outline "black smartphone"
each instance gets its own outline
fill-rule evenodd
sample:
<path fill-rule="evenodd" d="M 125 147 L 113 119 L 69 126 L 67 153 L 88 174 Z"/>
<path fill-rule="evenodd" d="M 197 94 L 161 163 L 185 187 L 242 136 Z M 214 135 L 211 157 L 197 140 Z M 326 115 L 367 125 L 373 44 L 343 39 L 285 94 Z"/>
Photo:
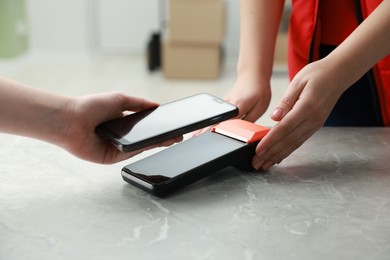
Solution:
<path fill-rule="evenodd" d="M 221 122 L 234 117 L 238 115 L 238 107 L 210 94 L 201 93 L 158 106 L 153 108 L 130 114 L 126 116 L 103 123 L 96 128 L 96 133 L 111 142 L 121 151 L 128 152 L 140 149 L 173 138 L 177 137 L 189 132 Z"/>

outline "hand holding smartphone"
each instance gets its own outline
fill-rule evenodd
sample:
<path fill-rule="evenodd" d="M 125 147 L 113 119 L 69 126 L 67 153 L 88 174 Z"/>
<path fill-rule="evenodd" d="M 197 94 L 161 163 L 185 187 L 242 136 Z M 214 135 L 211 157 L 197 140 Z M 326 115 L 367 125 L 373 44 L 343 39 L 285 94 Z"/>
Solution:
<path fill-rule="evenodd" d="M 96 129 L 97 134 L 111 142 L 120 150 L 125 152 L 129 152 L 133 151 L 180 136 L 189 132 L 221 122 L 234 117 L 238 115 L 238 107 L 210 94 L 203 93 L 181 99 L 146 110 L 130 114 L 121 118 L 115 119 L 99 125 Z"/>

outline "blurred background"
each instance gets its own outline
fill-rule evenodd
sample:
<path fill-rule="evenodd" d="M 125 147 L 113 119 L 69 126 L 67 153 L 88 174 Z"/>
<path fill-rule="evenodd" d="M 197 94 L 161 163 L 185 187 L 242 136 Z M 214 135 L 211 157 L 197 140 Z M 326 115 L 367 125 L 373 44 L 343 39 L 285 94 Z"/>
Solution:
<path fill-rule="evenodd" d="M 239 0 L 67 0 L 0 0 L 0 75 L 12 78 L 40 88 L 61 94 L 75 96 L 107 91 L 119 91 L 132 95 L 145 97 L 162 103 L 200 92 L 206 92 L 223 97 L 234 84 L 236 75 L 236 65 L 239 47 Z M 286 35 L 291 4 L 287 1 L 279 35 L 275 58 L 274 74 L 272 79 L 273 97 L 270 109 L 287 88 L 288 83 L 286 67 Z M 274 125 L 267 113 L 258 122 L 268 126 Z"/>

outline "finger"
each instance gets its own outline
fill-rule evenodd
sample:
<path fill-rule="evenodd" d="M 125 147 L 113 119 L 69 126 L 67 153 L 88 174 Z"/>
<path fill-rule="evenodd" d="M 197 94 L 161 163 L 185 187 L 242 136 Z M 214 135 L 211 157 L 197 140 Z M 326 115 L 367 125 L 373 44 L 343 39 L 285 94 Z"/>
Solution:
<path fill-rule="evenodd" d="M 104 144 L 105 146 L 105 153 L 103 159 L 103 161 L 95 161 L 98 163 L 107 164 L 111 164 L 119 162 L 125 160 L 134 156 L 142 152 L 142 150 L 139 150 L 131 152 L 122 152 L 117 149 L 117 148 L 110 144 Z"/>
<path fill-rule="evenodd" d="M 118 150 L 114 147 L 112 146 L 107 149 L 109 149 L 103 163 L 106 164 L 110 164 L 122 161 L 128 159 L 145 151 L 150 150 L 155 148 L 168 146 L 173 144 L 173 140 L 170 140 L 165 142 L 149 146 L 135 151 L 129 152 L 122 152 Z"/>
<path fill-rule="evenodd" d="M 285 117 L 284 119 L 274 126 L 260 142 L 256 148 L 256 154 L 261 154 L 265 155 L 265 151 L 269 151 L 276 143 L 280 142 L 283 138 L 287 136 L 295 130 L 299 125 L 303 123 L 305 119 L 301 119 L 292 114 L 290 115 Z"/>
<path fill-rule="evenodd" d="M 302 145 L 305 141 L 311 137 L 314 131 L 310 130 L 302 133 L 300 127 L 298 127 L 288 136 L 287 136 L 277 143 L 269 150 L 267 152 L 262 158 L 263 164 L 262 166 L 257 165 L 257 169 L 262 168 L 260 169 L 266 170 L 272 166 L 272 165 L 277 164 L 287 157 Z"/>
<path fill-rule="evenodd" d="M 310 111 L 310 105 L 298 103 L 293 112 L 289 113 L 284 119 L 273 128 L 259 144 L 257 148 L 257 155 L 253 158 L 252 163 L 257 169 L 261 167 L 261 163 L 265 165 L 264 168 L 266 168 L 274 163 L 279 163 L 301 145 L 322 126 L 321 121 L 316 120 L 318 116 L 316 113 L 308 114 L 302 112 L 306 111 Z"/>
<path fill-rule="evenodd" d="M 126 113 L 126 111 L 132 111 L 134 112 L 147 109 L 153 107 L 158 106 L 158 103 L 153 102 L 142 98 L 129 96 L 125 95 L 121 93 L 100 93 L 77 98 L 81 100 L 79 103 L 83 104 L 82 111 L 91 111 L 91 115 L 96 115 L 96 117 L 90 120 L 98 122 L 98 123 L 107 121 L 116 118 L 124 116 Z M 100 113 L 96 113 L 96 109 L 98 109 Z"/>
<path fill-rule="evenodd" d="M 211 125 L 210 127 L 206 127 L 202 129 L 194 131 L 189 135 L 191 138 L 199 135 L 204 133 L 205 132 L 209 131 L 212 127 Z"/>
<path fill-rule="evenodd" d="M 166 140 L 160 143 L 159 146 L 165 147 L 173 145 L 175 143 L 181 142 L 183 139 L 183 137 L 176 137 L 178 138 L 169 139 L 171 140 Z"/>
<path fill-rule="evenodd" d="M 123 96 L 119 97 L 122 111 L 127 111 L 125 110 L 132 111 L 139 111 L 150 108 L 154 107 L 159 106 L 159 104 L 155 102 L 150 101 L 143 98 L 138 97 L 134 97 L 125 95 L 121 95 Z"/>
<path fill-rule="evenodd" d="M 255 106 L 251 108 L 247 114 L 246 113 L 244 117 L 241 118 L 247 121 L 254 122 L 265 112 L 261 107 L 262 104 L 259 101 Z M 268 105 L 264 107 L 268 107 Z"/>
<path fill-rule="evenodd" d="M 283 141 L 281 140 L 293 133 L 297 134 L 296 130 L 304 132 L 307 130 L 302 130 L 298 127 L 305 121 L 305 117 L 300 115 L 304 115 L 300 111 L 301 109 L 299 105 L 294 108 L 295 109 L 294 113 L 290 113 L 284 118 L 278 124 L 272 128 L 268 134 L 262 139 L 256 148 L 256 154 L 251 162 L 256 169 L 260 168 L 263 164 L 267 163 L 271 154 L 272 148 L 278 143 Z"/>
<path fill-rule="evenodd" d="M 273 162 L 274 164 L 278 164 L 280 163 L 286 158 L 290 155 L 296 150 L 303 145 L 303 143 L 307 141 L 313 134 L 316 131 L 309 130 L 308 131 L 302 134 L 298 135 L 287 145 L 281 143 L 280 146 L 282 147 L 275 147 L 275 149 L 274 153 L 270 156 L 269 161 Z M 274 151 L 270 151 L 271 154 Z"/>
<path fill-rule="evenodd" d="M 299 98 L 301 91 L 302 88 L 295 87 L 293 84 L 290 84 L 285 94 L 279 102 L 275 109 L 274 110 L 271 115 L 271 119 L 275 121 L 279 121 L 282 120 L 287 113 L 292 110 L 293 107 Z"/>
<path fill-rule="evenodd" d="M 246 119 L 247 114 L 251 111 L 254 105 L 250 105 L 254 102 L 245 102 L 240 100 L 236 100 L 231 98 L 226 98 L 225 100 L 230 103 L 233 104 L 239 108 L 239 114 L 234 118 Z"/>

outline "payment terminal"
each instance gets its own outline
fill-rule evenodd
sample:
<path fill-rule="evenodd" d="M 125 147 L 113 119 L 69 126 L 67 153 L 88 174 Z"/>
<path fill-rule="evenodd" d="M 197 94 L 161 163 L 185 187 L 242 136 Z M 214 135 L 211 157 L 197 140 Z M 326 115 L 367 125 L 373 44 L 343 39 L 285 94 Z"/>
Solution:
<path fill-rule="evenodd" d="M 270 129 L 250 122 L 239 119 L 233 119 L 221 123 L 204 133 L 165 149 L 157 153 L 128 165 L 122 169 L 122 176 L 125 181 L 157 196 L 163 197 L 185 186 L 195 182 L 214 173 L 226 167 L 231 166 L 245 170 L 253 170 L 251 164 L 251 160 L 255 153 L 255 149 L 259 141 L 267 134 Z"/>

